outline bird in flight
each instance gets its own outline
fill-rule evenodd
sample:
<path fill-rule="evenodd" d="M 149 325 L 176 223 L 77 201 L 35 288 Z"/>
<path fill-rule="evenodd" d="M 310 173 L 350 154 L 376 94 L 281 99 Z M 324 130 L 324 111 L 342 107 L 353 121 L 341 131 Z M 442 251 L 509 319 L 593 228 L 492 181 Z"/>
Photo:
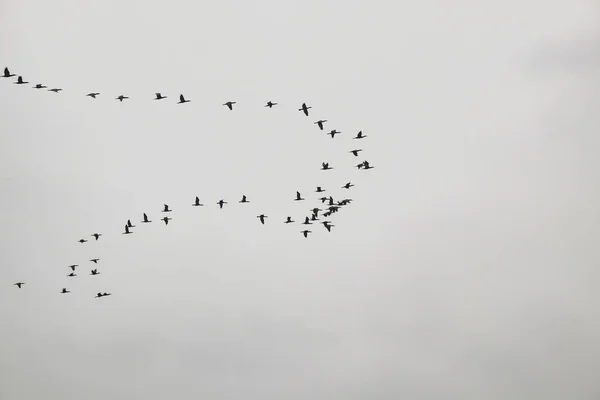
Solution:
<path fill-rule="evenodd" d="M 130 220 L 127 221 L 127 226 L 130 228 L 136 227 L 134 225 L 133 226 Z"/>
<path fill-rule="evenodd" d="M 21 286 L 25 284 L 24 282 L 18 282 L 13 284 L 19 288 L 19 289 L 23 287 Z"/>
<path fill-rule="evenodd" d="M 218 202 L 216 203 L 219 205 L 220 209 L 222 209 L 224 204 L 227 204 L 227 202 L 222 199 Z"/>
<path fill-rule="evenodd" d="M 180 102 L 179 100 L 178 104 L 188 103 L 186 102 L 191 102 L 191 100 L 186 100 L 183 95 L 184 94 L 180 94 Z"/>
<path fill-rule="evenodd" d="M 61 292 L 62 294 L 69 293 L 71 292 L 66 289 L 68 288 L 63 288 Z"/>
<path fill-rule="evenodd" d="M 249 203 L 248 199 L 247 201 L 247 196 L 245 195 L 243 195 L 241 201 L 240 199 L 239 203 Z"/>
<path fill-rule="evenodd" d="M 320 193 L 325 191 L 327 191 L 321 188 L 323 187 L 318 186 L 317 187 L 315 192 Z"/>
<path fill-rule="evenodd" d="M 362 131 L 359 131 L 356 137 L 352 138 L 355 139 L 360 139 L 368 137 L 365 135 L 363 135 Z"/>
<path fill-rule="evenodd" d="M 88 241 L 84 239 L 83 239 L 81 239 L 80 238 L 79 243 L 84 243 Z"/>
<path fill-rule="evenodd" d="M 331 227 L 333 227 L 336 225 L 333 225 L 329 222 L 331 221 L 323 221 L 322 223 L 324 226 L 328 231 L 329 232 L 331 232 Z"/>
<path fill-rule="evenodd" d="M 125 225 L 125 232 L 122 233 L 125 234 L 129 234 L 134 233 L 129 230 L 129 226 L 127 225 Z"/>
<path fill-rule="evenodd" d="M 171 218 L 170 218 L 166 216 L 161 219 L 161 220 L 165 222 L 165 225 L 168 225 L 168 221 L 173 219 Z"/>
<path fill-rule="evenodd" d="M 355 186 L 350 182 L 346 183 L 343 187 L 342 185 L 342 188 L 349 189 L 349 188 Z"/>
<path fill-rule="evenodd" d="M 365 161 L 362 163 L 363 165 L 362 169 L 366 169 L 365 170 L 374 168 L 372 165 L 371 167 L 368 161 Z"/>
<path fill-rule="evenodd" d="M 70 265 L 69 268 L 71 268 L 72 271 L 75 271 L 75 269 L 78 265 L 76 264 L 74 265 Z"/>
<path fill-rule="evenodd" d="M 24 82 L 22 76 L 18 76 L 17 82 L 13 82 L 16 84 L 27 84 L 30 82 L 25 81 Z"/>
<path fill-rule="evenodd" d="M 319 120 L 313 123 L 316 124 L 317 124 L 320 129 L 321 130 L 325 129 L 323 128 L 323 124 L 328 121 L 326 120 Z"/>
<path fill-rule="evenodd" d="M 94 269 L 92 270 L 91 271 L 91 275 L 97 275 L 101 274 L 96 270 L 98 269 Z"/>
<path fill-rule="evenodd" d="M 310 218 L 309 217 L 305 217 L 305 221 L 301 224 L 308 225 L 313 224 L 310 222 Z"/>
<path fill-rule="evenodd" d="M 69 277 L 73 277 L 78 276 L 73 272 L 67 275 Z"/>
<path fill-rule="evenodd" d="M 89 93 L 85 96 L 88 96 L 95 99 L 97 98 L 95 97 L 101 93 L 93 92 L 91 93 Z"/>
<path fill-rule="evenodd" d="M 304 237 L 306 238 L 308 237 L 308 233 L 309 233 L 313 232 L 309 230 L 304 230 L 300 232 L 303 233 Z"/>
<path fill-rule="evenodd" d="M 284 223 L 286 223 L 286 224 L 295 222 L 295 220 L 294 222 L 290 216 L 289 215 Z"/>
<path fill-rule="evenodd" d="M 101 235 L 102 237 L 102 234 L 96 233 L 95 233 L 90 236 L 94 237 L 97 241 Z"/>
<path fill-rule="evenodd" d="M 173 210 L 170 210 L 168 205 L 166 204 L 164 204 L 164 207 L 163 212 L 170 212 Z"/>
<path fill-rule="evenodd" d="M 156 94 L 155 92 L 155 96 L 156 96 L 154 100 L 158 100 L 167 98 L 167 96 L 163 96 L 161 93 L 157 92 Z"/>
<path fill-rule="evenodd" d="M 322 162 L 322 166 L 321 170 L 329 170 L 334 169 L 328 165 L 330 164 L 328 163 Z"/>
<path fill-rule="evenodd" d="M 307 116 L 309 115 L 308 110 L 308 109 L 312 108 L 311 106 L 307 106 L 306 103 L 303 103 L 302 106 L 298 111 L 302 111 Z"/>
<path fill-rule="evenodd" d="M 364 149 L 354 149 L 356 150 L 352 150 L 348 153 L 352 153 L 354 156 L 358 156 L 358 153 Z"/>
<path fill-rule="evenodd" d="M 99 260 L 99 258 L 95 258 L 93 259 L 88 260 L 91 262 L 94 262 L 96 265 Z"/>
<path fill-rule="evenodd" d="M 4 78 L 8 78 L 16 76 L 15 74 L 11 74 L 8 68 L 6 67 L 5 67 L 3 76 Z"/>
<path fill-rule="evenodd" d="M 149 223 L 153 221 L 149 220 L 146 213 L 143 213 L 143 221 L 140 222 L 145 223 Z"/>
<path fill-rule="evenodd" d="M 273 103 L 275 102 L 268 101 L 266 105 L 264 106 L 267 107 L 272 108 L 273 106 L 279 104 L 277 103 Z"/>
<path fill-rule="evenodd" d="M 340 134 L 341 132 L 334 129 L 335 130 L 332 130 L 328 133 L 326 133 L 332 137 L 332 139 L 334 138 L 336 134 Z"/>
<path fill-rule="evenodd" d="M 60 88 L 52 88 L 47 91 L 49 91 L 57 93 L 60 91 L 64 90 Z"/>
<path fill-rule="evenodd" d="M 117 98 L 115 98 L 121 102 L 125 99 L 129 99 L 129 97 L 122 95 L 118 96 Z"/>
<path fill-rule="evenodd" d="M 265 218 L 269 218 L 266 215 L 262 214 L 256 217 L 259 218 L 260 222 L 264 225 L 265 222 L 264 221 Z"/>
<path fill-rule="evenodd" d="M 102 293 L 98 292 L 96 296 L 96 298 L 105 297 L 105 296 L 109 296 L 112 294 L 108 293 L 105 293 L 107 292 Z"/>
<path fill-rule="evenodd" d="M 301 194 L 298 190 L 296 193 L 296 199 L 295 197 L 294 201 L 301 201 L 306 199 L 301 197 Z"/>
<path fill-rule="evenodd" d="M 194 202 L 193 206 L 202 206 L 204 205 L 200 203 L 200 200 L 198 196 L 196 196 L 195 200 L 195 204 Z"/>
<path fill-rule="evenodd" d="M 223 105 L 228 107 L 231 110 L 233 110 L 233 104 L 236 104 L 236 102 L 229 101 L 223 104 Z"/>
<path fill-rule="evenodd" d="M 47 88 L 47 86 L 41 84 L 37 84 L 33 87 L 36 89 L 40 89 Z"/>

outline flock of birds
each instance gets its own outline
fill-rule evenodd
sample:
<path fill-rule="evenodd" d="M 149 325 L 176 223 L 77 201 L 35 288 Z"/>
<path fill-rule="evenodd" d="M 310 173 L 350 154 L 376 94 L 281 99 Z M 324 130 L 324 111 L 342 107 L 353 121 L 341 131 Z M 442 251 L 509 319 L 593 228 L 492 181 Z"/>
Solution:
<path fill-rule="evenodd" d="M 320 221 L 320 216 L 326 219 L 353 201 L 349 197 L 341 200 L 335 200 L 331 195 L 318 198 L 325 209 L 317 207 L 310 209 L 310 215 L 304 217 L 302 224 L 307 226 L 319 221 L 329 233 L 334 225 L 328 220 Z M 61 88 L 50 88 L 42 84 L 34 84 L 33 89 L 47 89 L 52 92 L 57 93 L 62 92 Z M 133 234 L 132 228 L 136 227 L 129 218 L 124 226 L 124 234 Z M 365 160 L 355 166 L 360 170 L 366 170 L 374 168 L 369 162 Z M 303 102 L 298 110 L 308 117 L 309 111 L 312 107 Z M 67 266 L 71 271 L 66 277 L 76 277 L 75 269 L 80 265 L 74 264 Z M 314 122 L 322 132 L 328 120 L 320 119 Z M 5 67 L 2 77 L 8 78 L 17 76 Z M 22 85 L 29 84 L 22 76 L 18 76 L 14 84 Z M 188 103 L 192 101 L 186 98 L 181 93 L 177 104 Z M 298 190 L 293 201 L 302 201 L 306 200 Z M 363 149 L 359 148 L 348 151 L 357 158 Z M 333 169 L 328 162 L 322 162 L 321 170 L 329 170 Z M 192 206 L 196 207 L 205 206 L 200 202 L 200 198 L 196 196 Z M 221 210 L 228 202 L 221 198 L 216 204 Z M 263 226 L 268 216 L 264 214 L 256 216 Z M 156 92 L 154 100 L 161 100 L 169 98 L 160 93 Z M 233 111 L 234 101 L 228 101 L 222 105 Z M 161 213 L 168 213 L 174 211 L 165 203 Z M 333 138 L 341 132 L 334 129 L 326 133 Z M 89 92 L 86 96 L 95 99 L 101 94 L 97 92 Z M 107 292 L 98 292 L 95 297 L 100 298 L 112 295 Z M 166 226 L 172 218 L 166 215 L 160 219 Z M 142 223 L 152 223 L 147 214 L 143 213 Z M 353 139 L 364 139 L 366 136 L 360 130 Z M 312 231 L 308 229 L 304 229 L 299 232 L 306 238 Z M 289 215 L 283 223 L 288 224 L 297 222 Z M 355 185 L 348 181 L 340 188 L 349 189 Z M 94 233 L 89 236 L 98 241 L 102 235 L 101 233 Z M 268 100 L 265 107 L 271 108 L 279 104 Z M 97 268 L 93 268 L 90 274 L 92 276 L 101 275 Z M 130 98 L 121 94 L 115 100 L 123 101 Z M 314 192 L 321 193 L 327 191 L 319 185 Z M 239 203 L 249 203 L 247 196 L 243 195 Z M 17 282 L 13 284 L 21 289 L 26 282 Z M 60 294 L 66 294 L 71 292 L 66 288 L 62 288 Z M 89 242 L 84 237 L 77 241 L 82 244 Z M 88 261 L 97 264 L 100 258 L 93 258 Z"/>

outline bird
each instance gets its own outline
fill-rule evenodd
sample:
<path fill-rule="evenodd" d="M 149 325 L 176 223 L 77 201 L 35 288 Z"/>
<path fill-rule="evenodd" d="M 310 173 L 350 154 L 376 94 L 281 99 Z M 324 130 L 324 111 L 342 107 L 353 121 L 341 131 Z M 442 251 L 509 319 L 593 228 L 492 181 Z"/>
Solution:
<path fill-rule="evenodd" d="M 66 289 L 68 288 L 63 288 L 61 292 L 62 294 L 69 293 L 71 292 Z"/>
<path fill-rule="evenodd" d="M 279 104 L 277 103 L 273 103 L 275 102 L 268 101 L 265 106 L 266 107 L 272 108 L 273 106 Z"/>
<path fill-rule="evenodd" d="M 15 74 L 11 74 L 8 68 L 6 67 L 5 67 L 3 76 L 4 78 L 8 78 L 16 76 Z"/>
<path fill-rule="evenodd" d="M 84 239 L 83 239 L 81 239 L 80 238 L 79 243 L 84 243 L 88 241 Z"/>
<path fill-rule="evenodd" d="M 73 277 L 78 276 L 73 272 L 67 275 L 69 277 Z"/>
<path fill-rule="evenodd" d="M 348 189 L 353 186 L 355 186 L 350 182 L 346 183 L 346 184 L 341 187 L 347 189 Z"/>
<path fill-rule="evenodd" d="M 152 222 L 152 221 L 148 219 L 148 217 L 146 213 L 143 213 L 143 221 L 140 222 L 144 223 L 148 223 Z"/>
<path fill-rule="evenodd" d="M 361 162 L 360 164 L 356 165 L 356 166 L 358 169 L 362 169 L 364 167 L 364 163 Z"/>
<path fill-rule="evenodd" d="M 85 96 L 88 96 L 95 99 L 97 98 L 95 97 L 101 93 L 93 92 L 91 93 L 89 93 Z"/>
<path fill-rule="evenodd" d="M 334 169 L 328 165 L 330 164 L 328 163 L 322 162 L 322 166 L 321 170 L 329 170 Z"/>
<path fill-rule="evenodd" d="M 308 109 L 312 108 L 311 106 L 307 106 L 306 103 L 303 103 L 301 108 L 297 110 L 299 111 L 303 111 L 306 116 L 308 116 L 309 115 L 308 110 Z"/>
<path fill-rule="evenodd" d="M 136 227 L 134 225 L 133 226 L 130 220 L 127 221 L 127 226 L 130 228 Z"/>
<path fill-rule="evenodd" d="M 180 98 L 179 96 L 180 101 L 177 103 L 179 104 L 188 103 L 186 102 L 191 102 L 191 100 L 186 100 L 183 95 L 184 94 L 180 94 Z"/>
<path fill-rule="evenodd" d="M 327 201 L 328 197 L 322 197 L 318 199 L 321 200 L 322 203 L 326 203 L 324 202 Z"/>
<path fill-rule="evenodd" d="M 216 203 L 219 205 L 220 209 L 222 209 L 224 204 L 227 204 L 227 202 L 222 199 L 218 202 Z"/>
<path fill-rule="evenodd" d="M 373 169 L 374 167 L 370 165 L 368 161 L 364 161 L 363 164 L 363 169 L 367 170 L 368 169 Z"/>
<path fill-rule="evenodd" d="M 355 139 L 360 139 L 368 137 L 365 135 L 363 135 L 362 131 L 359 131 L 356 137 L 352 138 Z"/>
<path fill-rule="evenodd" d="M 200 200 L 198 196 L 196 196 L 195 200 L 195 204 L 194 202 L 193 206 L 202 206 L 204 205 L 200 203 Z"/>
<path fill-rule="evenodd" d="M 284 223 L 286 223 L 286 224 L 295 222 L 295 220 L 294 222 L 290 216 L 289 215 Z"/>
<path fill-rule="evenodd" d="M 321 222 L 325 225 L 323 226 L 329 231 L 327 232 L 331 232 L 331 228 L 335 226 L 336 225 L 329 224 L 331 223 L 325 223 L 328 221 L 323 221 L 325 222 Z"/>
<path fill-rule="evenodd" d="M 96 265 L 99 260 L 99 258 L 95 258 L 93 259 L 88 260 L 91 262 L 94 262 Z"/>
<path fill-rule="evenodd" d="M 168 205 L 166 204 L 164 204 L 164 208 L 162 212 L 170 212 L 173 210 L 170 210 Z"/>
<path fill-rule="evenodd" d="M 260 222 L 264 225 L 264 219 L 269 217 L 265 216 L 267 215 L 262 214 L 256 217 L 259 218 Z"/>
<path fill-rule="evenodd" d="M 118 96 L 117 98 L 115 98 L 121 102 L 125 99 L 129 99 L 129 97 L 122 95 Z"/>
<path fill-rule="evenodd" d="M 170 218 L 166 216 L 161 219 L 161 220 L 165 222 L 165 225 L 168 225 L 168 221 L 173 219 L 171 218 Z"/>
<path fill-rule="evenodd" d="M 358 153 L 364 149 L 354 149 L 356 150 L 352 150 L 348 153 L 352 153 L 354 156 L 358 156 Z"/>
<path fill-rule="evenodd" d="M 313 232 L 309 230 L 304 230 L 300 232 L 303 233 L 304 237 L 306 238 L 308 237 L 308 233 L 309 233 Z"/>
<path fill-rule="evenodd" d="M 228 107 L 231 110 L 233 110 L 233 104 L 236 104 L 236 102 L 229 101 L 223 104 L 223 105 Z"/>
<path fill-rule="evenodd" d="M 13 82 L 16 84 L 27 84 L 30 82 L 25 81 L 24 82 L 22 76 L 18 76 L 17 82 Z"/>
<path fill-rule="evenodd" d="M 48 87 L 42 84 L 37 84 L 33 87 L 36 89 L 41 89 L 46 88 Z"/>
<path fill-rule="evenodd" d="M 79 265 L 75 264 L 74 265 L 70 265 L 69 268 L 71 268 L 72 271 L 75 271 L 75 268 Z"/>
<path fill-rule="evenodd" d="M 19 288 L 19 289 L 23 287 L 21 286 L 25 284 L 24 282 L 18 282 L 13 284 Z M 6 69 L 5 72 L 7 71 Z"/>
<path fill-rule="evenodd" d="M 313 213 L 310 218 L 310 221 L 318 221 L 319 219 L 318 217 L 317 219 L 317 214 L 315 213 Z"/>
<path fill-rule="evenodd" d="M 310 222 L 310 218 L 309 217 L 305 217 L 305 221 L 301 224 L 308 225 L 313 224 Z"/>
<path fill-rule="evenodd" d="M 167 96 L 163 96 L 161 93 L 157 92 L 156 94 L 155 92 L 155 96 L 156 96 L 154 100 L 158 100 L 167 98 Z"/>
<path fill-rule="evenodd" d="M 241 201 L 240 199 L 239 203 L 249 203 L 248 199 L 247 201 L 247 196 L 245 195 L 243 195 Z"/>
<path fill-rule="evenodd" d="M 49 91 L 57 93 L 60 91 L 64 90 L 60 88 L 52 88 L 47 91 Z"/>
<path fill-rule="evenodd" d="M 95 233 L 90 236 L 95 237 L 96 240 L 98 240 L 101 235 L 102 237 L 102 234 L 96 233 Z"/>
<path fill-rule="evenodd" d="M 314 214 L 313 215 L 317 216 L 319 212 L 319 211 L 323 211 L 319 208 L 316 207 L 314 208 L 310 211 Z"/>
<path fill-rule="evenodd" d="M 129 226 L 127 225 L 125 225 L 125 232 L 122 233 L 125 234 L 129 234 L 134 233 L 129 231 Z"/>
<path fill-rule="evenodd" d="M 89 275 L 97 275 L 101 274 L 96 270 L 98 269 L 93 269 L 92 271 L 91 269 L 91 274 Z"/>
<path fill-rule="evenodd" d="M 341 132 L 334 129 L 335 130 L 332 130 L 328 133 L 326 133 L 332 137 L 332 139 L 334 138 L 336 134 L 340 134 Z"/>
<path fill-rule="evenodd" d="M 320 129 L 321 130 L 325 129 L 323 128 L 323 124 L 328 121 L 326 120 L 319 120 L 313 123 L 316 124 L 317 124 Z"/>
<path fill-rule="evenodd" d="M 108 293 L 105 293 L 107 292 L 102 293 L 98 292 L 96 296 L 96 298 L 105 297 L 105 296 L 109 296 L 112 294 Z"/>
<path fill-rule="evenodd" d="M 321 188 L 323 187 L 318 186 L 317 187 L 315 192 L 320 193 L 325 191 L 327 191 Z"/>
<path fill-rule="evenodd" d="M 294 201 L 301 201 L 306 199 L 301 197 L 301 194 L 298 190 L 296 193 L 296 199 L 295 197 Z"/>

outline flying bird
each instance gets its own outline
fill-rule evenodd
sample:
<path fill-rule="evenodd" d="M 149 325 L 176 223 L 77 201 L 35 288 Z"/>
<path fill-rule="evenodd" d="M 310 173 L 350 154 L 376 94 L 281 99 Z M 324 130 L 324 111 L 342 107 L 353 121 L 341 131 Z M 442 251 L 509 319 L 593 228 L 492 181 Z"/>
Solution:
<path fill-rule="evenodd" d="M 105 296 L 109 296 L 112 294 L 108 293 L 105 293 L 107 292 L 102 293 L 98 292 L 96 296 L 96 298 L 105 297 Z"/>
<path fill-rule="evenodd" d="M 245 195 L 243 195 L 241 201 L 240 199 L 239 203 L 249 203 L 248 199 L 247 201 L 247 196 Z"/>
<path fill-rule="evenodd" d="M 24 82 L 22 76 L 18 76 L 17 82 L 13 82 L 16 84 L 27 84 L 30 82 L 25 81 Z"/>
<path fill-rule="evenodd" d="M 91 274 L 89 275 L 97 275 L 101 274 L 96 270 L 98 269 L 93 269 L 92 271 L 91 269 Z"/>
<path fill-rule="evenodd" d="M 19 288 L 19 289 L 23 287 L 21 286 L 25 284 L 24 282 L 18 282 L 13 284 Z M 5 71 L 6 73 L 6 70 Z"/>
<path fill-rule="evenodd" d="M 69 277 L 73 277 L 78 276 L 73 272 L 67 275 Z"/>
<path fill-rule="evenodd" d="M 325 191 L 327 191 L 321 188 L 323 187 L 318 186 L 317 187 L 315 192 L 320 193 Z"/>
<path fill-rule="evenodd" d="M 93 93 L 89 93 L 85 96 L 88 96 L 95 99 L 97 98 L 95 97 L 101 93 L 94 92 Z"/>
<path fill-rule="evenodd" d="M 306 116 L 308 116 L 309 115 L 308 110 L 308 109 L 312 108 L 311 106 L 307 106 L 306 103 L 303 103 L 301 108 L 297 110 L 299 111 L 303 111 Z"/>
<path fill-rule="evenodd" d="M 236 102 L 229 101 L 223 104 L 223 105 L 228 107 L 231 110 L 233 110 L 233 104 L 236 104 Z"/>
<path fill-rule="evenodd" d="M 60 88 L 52 88 L 47 91 L 49 91 L 57 93 L 60 91 L 64 90 Z"/>
<path fill-rule="evenodd" d="M 117 98 L 115 98 L 121 102 L 125 99 L 129 99 L 129 97 L 122 95 L 118 96 Z"/>
<path fill-rule="evenodd" d="M 4 78 L 8 78 L 16 76 L 15 74 L 11 74 L 8 68 L 6 67 L 5 67 L 3 76 Z"/>
<path fill-rule="evenodd" d="M 157 92 L 156 94 L 155 92 L 155 96 L 156 96 L 154 100 L 158 100 L 167 98 L 167 96 L 163 96 L 161 93 Z"/>
<path fill-rule="evenodd" d="M 36 89 L 40 89 L 47 88 L 47 86 L 41 84 L 37 84 L 33 87 Z"/>
<path fill-rule="evenodd" d="M 324 226 L 328 231 L 329 232 L 331 232 L 331 228 L 335 226 L 335 225 L 330 224 L 328 221 L 323 221 L 325 222 L 322 222 Z"/>
<path fill-rule="evenodd" d="M 296 193 L 296 199 L 295 197 L 294 201 L 301 201 L 306 199 L 301 197 L 301 194 L 298 190 Z"/>
<path fill-rule="evenodd" d="M 346 183 L 346 184 L 342 186 L 342 188 L 349 189 L 349 188 L 355 186 L 350 182 Z"/>
<path fill-rule="evenodd" d="M 364 161 L 363 164 L 363 169 L 367 170 L 368 169 L 373 169 L 374 167 L 370 165 L 368 161 Z"/>
<path fill-rule="evenodd" d="M 133 226 L 130 220 L 127 221 L 127 226 L 130 228 L 136 227 L 134 225 Z"/>
<path fill-rule="evenodd" d="M 279 104 L 277 103 L 273 103 L 275 102 L 268 101 L 266 105 L 264 106 L 267 107 L 272 108 L 273 106 Z"/>
<path fill-rule="evenodd" d="M 173 219 L 171 218 L 170 218 L 166 216 L 161 219 L 161 220 L 165 222 L 165 225 L 168 225 L 168 221 Z"/>
<path fill-rule="evenodd" d="M 286 224 L 295 222 L 295 220 L 294 222 L 290 216 L 289 215 L 284 223 L 286 223 Z"/>
<path fill-rule="evenodd" d="M 216 203 L 219 205 L 220 209 L 222 209 L 224 204 L 227 204 L 227 202 L 221 199 L 219 202 Z"/>
<path fill-rule="evenodd" d="M 305 221 L 301 224 L 308 225 L 313 224 L 310 222 L 310 218 L 309 217 L 305 217 Z"/>
<path fill-rule="evenodd" d="M 332 139 L 334 138 L 336 134 L 340 134 L 341 132 L 334 129 L 335 130 L 332 130 L 328 133 L 326 133 L 332 137 Z"/>
<path fill-rule="evenodd" d="M 358 153 L 364 149 L 354 149 L 356 150 L 352 150 L 348 153 L 352 153 L 354 156 L 358 156 Z"/>
<path fill-rule="evenodd" d="M 200 200 L 198 196 L 196 196 L 195 200 L 195 204 L 194 202 L 193 206 L 202 206 L 204 205 L 200 203 Z"/>
<path fill-rule="evenodd" d="M 75 269 L 78 265 L 76 263 L 75 265 L 71 265 L 68 267 L 72 269 L 72 271 L 75 271 Z"/>
<path fill-rule="evenodd" d="M 63 288 L 61 292 L 62 294 L 69 293 L 71 292 L 66 289 L 68 288 Z"/>
<path fill-rule="evenodd" d="M 127 225 L 125 225 L 125 232 L 122 233 L 125 234 L 129 234 L 134 233 L 129 230 L 129 226 Z"/>
<path fill-rule="evenodd" d="M 264 221 L 265 218 L 269 218 L 266 215 L 262 214 L 256 217 L 259 218 L 260 222 L 264 225 L 265 222 Z"/>
<path fill-rule="evenodd" d="M 186 100 L 183 95 L 184 94 L 180 94 L 180 98 L 179 96 L 180 101 L 177 103 L 179 104 L 188 103 L 186 102 L 191 102 L 191 100 Z"/>
<path fill-rule="evenodd" d="M 94 237 L 97 241 L 101 235 L 102 237 L 102 234 L 96 233 L 95 233 L 90 236 Z"/>
<path fill-rule="evenodd" d="M 321 170 L 329 170 L 334 169 L 328 165 L 330 164 L 328 163 L 322 162 L 322 166 Z"/>
<path fill-rule="evenodd" d="M 308 237 L 308 233 L 309 233 L 313 232 L 309 230 L 304 230 L 300 232 L 303 233 L 304 237 L 306 238 Z"/>
<path fill-rule="evenodd" d="M 143 221 L 140 222 L 144 223 L 148 223 L 152 222 L 152 221 L 148 219 L 148 217 L 146 213 L 143 213 Z"/>
<path fill-rule="evenodd" d="M 360 139 L 368 137 L 365 135 L 363 135 L 362 131 L 359 131 L 356 137 L 352 138 L 355 139 Z"/>
<path fill-rule="evenodd" d="M 316 124 L 317 124 L 320 129 L 321 130 L 325 129 L 323 128 L 323 124 L 328 121 L 326 120 L 319 120 L 313 123 Z"/>
<path fill-rule="evenodd" d="M 91 262 L 94 262 L 96 265 L 99 260 L 99 258 L 95 258 L 93 259 L 88 260 Z"/>
<path fill-rule="evenodd" d="M 164 208 L 162 212 L 170 212 L 173 210 L 170 210 L 168 205 L 166 204 L 164 204 Z"/>
<path fill-rule="evenodd" d="M 81 239 L 80 238 L 79 243 L 84 243 L 88 241 L 84 239 L 83 239 Z"/>

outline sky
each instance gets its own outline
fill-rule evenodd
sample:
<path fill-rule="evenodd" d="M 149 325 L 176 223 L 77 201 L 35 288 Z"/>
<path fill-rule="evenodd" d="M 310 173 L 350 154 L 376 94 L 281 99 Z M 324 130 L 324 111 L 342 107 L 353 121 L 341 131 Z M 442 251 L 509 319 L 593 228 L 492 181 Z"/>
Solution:
<path fill-rule="evenodd" d="M 0 80 L 0 398 L 13 400 L 48 399 L 321 399 L 599 399 L 600 330 L 598 248 L 600 162 L 597 158 L 600 96 L 598 2 L 577 0 L 425 1 L 420 2 L 275 0 L 205 2 L 24 0 L 0 2 L 0 62 L 31 84 L 13 85 L 14 78 Z M 318 203 L 316 185 L 337 199 L 354 199 L 330 219 L 335 226 L 330 233 L 316 223 L 305 240 L 299 221 Z M 168 227 L 160 221 L 165 202 L 174 210 Z M 59 94 L 31 88 L 36 83 L 64 89 Z M 128 218 L 136 225 L 133 235 L 121 235 Z M 366 159 L 376 168 L 361 172 L 354 166 Z M 308 118 L 297 110 L 304 101 L 311 107 Z M 67 277 L 69 264 L 79 264 L 76 277 Z M 332 139 L 324 133 L 333 128 L 343 132 Z M 330 162 L 334 170 L 320 171 L 321 162 Z M 323 133 L 313 122 L 328 119 Z M 93 298 L 99 291 L 113 293 L 109 298 Z M 182 92 L 191 103 L 175 103 Z M 205 207 L 190 206 L 197 195 Z M 221 211 L 216 204 L 220 198 L 229 201 Z M 271 109 L 263 107 L 268 100 L 280 103 Z M 221 105 L 236 100 L 233 112 Z M 292 201 L 299 190 L 307 201 Z M 153 223 L 140 224 L 144 211 Z M 368 138 L 352 140 L 360 129 Z M 96 100 L 84 95 L 90 92 L 101 92 Z M 155 91 L 169 98 L 153 101 Z M 131 97 L 121 103 L 114 99 L 121 94 Z M 347 152 L 362 147 L 359 158 Z M 251 203 L 237 203 L 244 193 Z M 255 216 L 267 214 L 265 226 Z M 284 225 L 287 215 L 298 222 Z M 103 233 L 97 243 L 89 235 Z M 89 276 L 92 266 L 102 274 Z"/>

